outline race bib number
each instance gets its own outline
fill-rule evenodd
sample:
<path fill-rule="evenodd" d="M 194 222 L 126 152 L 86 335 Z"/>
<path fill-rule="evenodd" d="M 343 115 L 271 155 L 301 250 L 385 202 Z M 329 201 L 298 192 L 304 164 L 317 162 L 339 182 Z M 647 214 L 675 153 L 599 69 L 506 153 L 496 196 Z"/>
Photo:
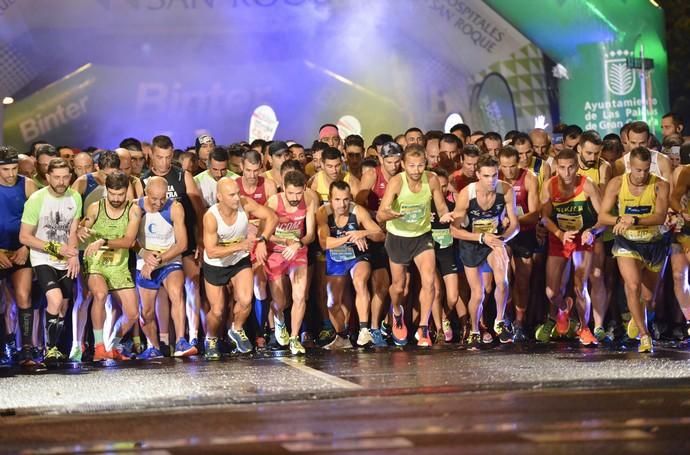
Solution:
<path fill-rule="evenodd" d="M 446 248 L 452 245 L 453 240 L 449 229 L 432 229 L 432 236 L 434 241 L 438 244 L 440 248 Z"/>
<path fill-rule="evenodd" d="M 242 239 L 238 237 L 232 237 L 234 238 L 224 239 L 219 239 L 219 245 L 222 246 L 228 246 L 234 244 L 239 243 Z"/>
<path fill-rule="evenodd" d="M 494 217 L 495 218 L 474 220 L 472 224 L 472 232 L 477 233 L 492 234 L 496 234 L 498 231 L 498 227 L 499 223 L 498 218 Z"/>
<path fill-rule="evenodd" d="M 638 242 L 649 242 L 660 236 L 660 231 L 658 225 L 653 227 L 648 227 L 636 228 L 632 227 L 626 230 L 623 235 L 626 239 L 631 241 Z"/>
<path fill-rule="evenodd" d="M 556 214 L 557 224 L 562 231 L 578 231 L 582 230 L 583 226 L 583 220 L 581 215 L 576 215 Z"/>
<path fill-rule="evenodd" d="M 520 217 L 524 216 L 525 214 L 524 210 L 523 210 L 522 206 L 518 205 L 517 204 L 516 210 L 517 216 Z"/>
<path fill-rule="evenodd" d="M 426 206 L 421 204 L 401 204 L 400 208 L 400 212 L 402 215 L 402 220 L 407 223 L 416 223 L 424 219 L 425 214 L 426 210 Z"/>
<path fill-rule="evenodd" d="M 104 265 L 117 264 L 121 262 L 122 258 L 122 250 L 99 249 L 94 255 L 94 261 L 100 264 Z"/>
<path fill-rule="evenodd" d="M 282 239 L 287 239 L 292 240 L 299 241 L 301 236 L 301 231 L 297 230 L 276 230 L 275 232 L 275 236 Z"/>
<path fill-rule="evenodd" d="M 353 247 L 348 245 L 343 245 L 336 248 L 331 249 L 330 252 L 331 259 L 336 262 L 343 262 L 352 260 L 356 258 L 356 256 Z"/>

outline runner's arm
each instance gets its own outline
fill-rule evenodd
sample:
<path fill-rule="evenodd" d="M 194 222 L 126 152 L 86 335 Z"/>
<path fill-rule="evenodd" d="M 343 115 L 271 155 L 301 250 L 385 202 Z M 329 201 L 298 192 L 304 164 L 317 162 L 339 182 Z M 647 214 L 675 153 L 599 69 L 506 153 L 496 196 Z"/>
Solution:
<path fill-rule="evenodd" d="M 539 223 L 540 205 L 538 187 L 538 179 L 534 174 L 528 171 L 525 176 L 525 184 L 527 192 L 528 206 L 529 212 L 518 218 L 521 226 L 534 226 Z"/>
<path fill-rule="evenodd" d="M 598 214 L 601 209 L 601 197 L 599 189 L 599 186 L 595 184 L 591 179 L 587 177 L 583 189 L 585 193 L 588 197 L 594 209 Z M 592 227 L 588 229 L 596 236 L 602 233 L 606 228 L 605 226 L 600 223 L 597 218 L 597 223 Z"/>
<path fill-rule="evenodd" d="M 690 168 L 686 167 L 681 170 L 677 180 L 677 182 L 673 189 L 669 202 L 670 208 L 674 211 L 678 213 L 682 213 L 685 211 L 682 205 L 682 200 L 683 196 L 687 193 L 690 186 Z"/>
<path fill-rule="evenodd" d="M 360 187 L 358 193 L 356 193 L 355 201 L 358 205 L 367 206 L 368 200 L 369 195 L 376 181 L 376 171 L 370 171 L 364 173 L 360 182 Z"/>
<path fill-rule="evenodd" d="M 316 223 L 315 218 L 316 212 L 318 208 L 318 204 L 315 198 L 311 194 L 307 193 L 306 195 L 307 211 L 305 220 L 306 230 L 305 236 L 300 239 L 301 246 L 307 246 L 315 240 L 316 234 Z"/>
<path fill-rule="evenodd" d="M 376 219 L 380 224 L 398 217 L 399 215 L 392 210 L 392 204 L 400 191 L 402 183 L 400 175 L 398 174 L 390 179 L 376 215 Z"/>
<path fill-rule="evenodd" d="M 385 235 L 383 231 L 379 225 L 372 219 L 368 211 L 362 206 L 358 205 L 355 210 L 355 214 L 357 218 L 358 222 L 367 232 L 367 238 L 374 242 L 381 242 L 385 240 Z"/>
<path fill-rule="evenodd" d="M 617 201 L 617 197 L 621 187 L 622 181 L 622 176 L 616 176 L 608 184 L 605 190 L 604 195 L 598 215 L 598 223 L 605 226 L 613 226 L 617 224 L 617 217 L 611 214 L 611 212 L 614 208 Z"/>
<path fill-rule="evenodd" d="M 510 222 L 508 229 L 500 236 L 506 242 L 508 241 L 520 232 L 520 224 L 516 212 L 516 197 L 511 185 L 503 182 L 499 181 L 498 185 L 504 184 L 506 188 L 504 193 L 505 195 L 506 206 L 505 208 L 507 216 Z"/>
<path fill-rule="evenodd" d="M 441 190 L 440 183 L 437 176 L 430 172 L 428 173 L 429 179 L 429 184 L 432 194 L 432 196 L 439 218 L 442 218 L 447 212 L 448 214 L 448 209 L 445 198 Z"/>
<path fill-rule="evenodd" d="M 182 205 L 176 201 L 172 204 L 171 211 L 171 221 L 172 219 L 175 238 L 175 244 L 160 255 L 160 263 L 166 263 L 182 253 L 187 249 L 188 243 L 187 235 L 184 218 L 184 211 Z"/>
<path fill-rule="evenodd" d="M 553 208 L 551 201 L 550 186 L 546 181 L 543 186 L 541 194 L 541 219 L 542 223 L 546 229 L 560 240 L 562 239 L 563 231 L 551 219 Z"/>
<path fill-rule="evenodd" d="M 266 206 L 259 204 L 251 198 L 245 197 L 241 197 L 241 204 L 246 211 L 254 217 L 262 221 L 263 230 L 261 234 L 267 241 L 273 233 L 278 222 L 278 218 L 274 210 Z"/>
<path fill-rule="evenodd" d="M 469 205 L 468 193 L 466 189 L 461 190 L 456 199 L 456 206 L 454 212 L 454 220 L 450 226 L 451 234 L 454 238 L 462 240 L 478 242 L 480 237 L 480 233 L 474 233 L 461 226 L 462 221 L 466 218 L 468 206 Z"/>

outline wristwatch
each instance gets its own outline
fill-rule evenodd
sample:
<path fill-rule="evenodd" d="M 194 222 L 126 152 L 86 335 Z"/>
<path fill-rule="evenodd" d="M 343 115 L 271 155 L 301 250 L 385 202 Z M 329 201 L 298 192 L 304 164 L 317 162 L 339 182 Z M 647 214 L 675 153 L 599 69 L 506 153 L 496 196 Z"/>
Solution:
<path fill-rule="evenodd" d="M 107 248 L 109 241 L 109 240 L 105 238 L 101 239 L 105 241 L 104 242 L 103 246 L 106 246 Z"/>
<path fill-rule="evenodd" d="M 257 238 L 257 242 L 266 242 L 266 237 L 265 239 L 264 235 L 261 235 L 261 236 Z"/>

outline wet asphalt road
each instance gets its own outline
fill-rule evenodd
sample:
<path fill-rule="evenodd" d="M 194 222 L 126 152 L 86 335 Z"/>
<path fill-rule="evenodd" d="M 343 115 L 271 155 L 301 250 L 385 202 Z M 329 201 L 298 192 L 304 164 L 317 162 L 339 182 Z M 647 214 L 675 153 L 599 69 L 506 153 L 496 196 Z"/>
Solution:
<path fill-rule="evenodd" d="M 310 351 L 305 359 L 270 353 L 231 357 L 212 364 L 196 358 L 141 362 L 65 365 L 47 372 L 28 374 L 16 369 L 0 369 L 0 452 L 115 452 L 144 451 L 148 453 L 352 453 L 356 452 L 407 453 L 579 453 L 590 450 L 606 453 L 690 453 L 690 350 L 686 346 L 658 345 L 656 354 L 641 356 L 633 348 L 581 348 L 577 344 L 553 343 L 549 345 L 501 346 L 479 352 L 468 352 L 452 346 L 340 352 Z"/>

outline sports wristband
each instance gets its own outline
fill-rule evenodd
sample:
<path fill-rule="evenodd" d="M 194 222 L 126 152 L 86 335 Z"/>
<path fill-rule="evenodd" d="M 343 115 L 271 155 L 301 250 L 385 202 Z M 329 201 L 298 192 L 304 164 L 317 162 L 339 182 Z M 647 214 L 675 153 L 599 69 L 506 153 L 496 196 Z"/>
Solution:
<path fill-rule="evenodd" d="M 480 233 L 478 241 L 479 241 L 479 243 L 483 245 L 484 243 L 484 235 L 485 235 L 484 233 Z"/>
<path fill-rule="evenodd" d="M 60 246 L 61 246 L 59 242 L 53 241 L 49 241 L 44 244 L 43 250 L 47 253 L 52 255 L 53 256 L 59 256 Z"/>

